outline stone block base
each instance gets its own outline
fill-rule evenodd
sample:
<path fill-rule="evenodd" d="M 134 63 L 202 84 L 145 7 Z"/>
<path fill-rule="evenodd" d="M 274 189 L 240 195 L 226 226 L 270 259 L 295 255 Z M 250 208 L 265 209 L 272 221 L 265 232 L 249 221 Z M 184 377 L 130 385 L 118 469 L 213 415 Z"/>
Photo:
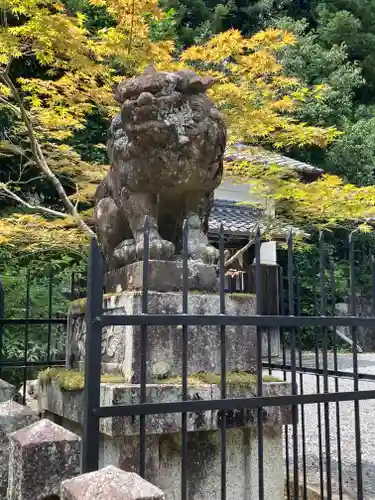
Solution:
<path fill-rule="evenodd" d="M 221 474 L 220 431 L 201 431 L 188 434 L 187 500 L 221 500 Z M 258 442 L 257 433 L 255 428 L 227 429 L 227 500 L 259 500 L 258 459 Z M 164 434 L 162 435 L 146 435 L 146 475 L 145 479 L 164 491 L 166 500 L 181 500 L 181 439 L 179 434 Z M 264 427 L 263 438 L 264 477 L 265 500 L 284 500 L 285 468 L 283 457 L 283 445 L 282 426 Z M 139 473 L 139 436 L 129 436 L 112 438 L 101 434 L 99 465 L 100 469 L 111 464 L 125 471 Z M 77 424 L 71 428 L 76 432 L 79 430 Z M 64 420 L 64 427 L 69 424 Z"/>
<path fill-rule="evenodd" d="M 153 291 L 165 292 L 182 290 L 183 286 L 183 265 L 182 261 L 166 261 L 150 260 L 148 264 L 148 290 Z M 105 275 L 105 290 L 109 293 L 117 293 L 129 290 L 143 290 L 143 260 L 109 272 Z M 197 261 L 188 260 L 188 272 L 187 289 L 192 290 L 215 292 L 218 288 L 218 279 L 216 267 L 207 265 Z"/>
<path fill-rule="evenodd" d="M 140 383 L 141 349 L 141 325 L 106 326 L 102 334 L 102 361 L 103 371 L 123 373 L 126 381 Z M 182 375 L 182 326 L 158 325 L 147 327 L 148 344 L 147 349 L 147 382 L 151 383 L 166 375 Z M 203 322 L 203 325 L 188 326 L 188 372 L 192 374 L 202 372 L 220 373 L 221 362 L 220 337 L 219 328 Z M 250 325 L 240 326 L 226 326 L 227 340 L 226 362 L 228 371 L 245 370 L 253 370 L 256 363 L 256 328 Z M 78 304 L 73 304 L 70 312 L 67 348 L 67 359 L 69 368 L 79 368 L 84 364 L 85 352 L 86 322 L 81 307 L 82 301 Z M 124 315 L 124 322 L 127 315 L 142 315 L 142 292 L 123 292 L 105 296 L 104 305 L 105 314 Z M 153 314 L 173 315 L 182 313 L 182 294 L 175 292 L 164 293 L 160 292 L 149 292 L 148 303 L 148 313 Z M 220 298 L 218 294 L 191 293 L 188 298 L 188 313 L 194 315 L 214 315 L 220 313 Z M 239 294 L 225 294 L 227 315 L 246 316 L 255 314 L 256 300 L 253 295 Z"/>
<path fill-rule="evenodd" d="M 61 390 L 57 384 L 53 382 L 41 387 L 40 400 L 41 410 L 50 414 L 54 414 L 68 422 L 83 424 L 83 390 Z M 110 384 L 102 383 L 101 388 L 101 406 L 130 405 L 140 403 L 140 386 L 129 384 Z M 100 419 L 100 432 L 110 437 L 139 436 L 139 416 Z M 181 413 L 176 413 L 150 415 L 146 417 L 146 434 L 180 433 L 181 429 Z M 182 385 L 171 384 L 154 384 L 146 386 L 146 403 L 177 402 L 182 400 Z M 220 413 L 216 410 L 208 410 L 201 412 L 189 412 L 187 422 L 188 432 L 220 430 Z M 263 408 L 262 416 L 264 427 L 270 427 L 289 424 L 291 420 L 291 407 L 283 407 L 272 406 Z M 227 426 L 231 428 L 238 427 L 257 427 L 257 410 L 234 410 L 227 413 Z M 188 400 L 211 400 L 220 399 L 220 387 L 216 384 L 201 384 L 188 386 Z M 290 384 L 286 382 L 268 382 L 263 384 L 263 396 L 285 395 L 290 394 L 291 390 Z M 229 398 L 250 398 L 256 395 L 255 382 L 253 387 L 238 387 L 228 384 L 227 394 Z"/>
<path fill-rule="evenodd" d="M 221 500 L 221 474 L 220 431 L 204 431 L 188 434 L 187 500 Z M 228 429 L 227 434 L 227 500 L 258 500 L 258 442 L 256 429 Z M 146 479 L 164 491 L 167 500 L 179 500 L 181 496 L 181 441 L 178 435 L 147 436 Z M 284 468 L 282 446 L 282 426 L 276 426 L 271 428 L 265 428 L 263 435 L 264 478 L 265 500 L 284 500 Z M 102 465 L 113 464 L 127 471 L 138 471 L 138 463 L 139 437 L 112 440 L 104 439 L 101 454 Z"/>
<path fill-rule="evenodd" d="M 216 410 L 198 413 L 188 412 L 188 500 L 221 500 L 220 484 L 221 464 L 220 435 L 220 418 Z M 227 500 L 258 500 L 258 461 L 257 411 L 229 411 L 227 418 Z M 151 415 L 146 418 L 146 479 L 165 492 L 166 500 L 181 500 L 181 413 L 165 415 Z M 100 420 L 100 467 L 112 465 L 129 472 L 139 472 L 139 418 L 135 416 L 122 418 L 106 418 Z M 284 469 L 282 447 L 282 426 L 290 422 L 290 408 L 268 407 L 263 409 L 263 444 L 265 500 L 284 500 Z M 82 391 L 63 391 L 53 382 L 41 387 L 41 402 L 47 418 L 56 419 L 66 428 L 78 434 L 82 435 L 82 422 L 83 396 Z M 139 386 L 127 384 L 101 384 L 101 406 L 139 403 Z M 181 385 L 154 385 L 147 386 L 147 403 L 181 401 Z M 193 399 L 218 399 L 220 395 L 219 387 L 214 384 L 204 384 L 196 387 L 189 387 L 189 397 Z M 290 393 L 290 384 L 275 382 L 264 383 L 263 394 L 270 396 Z M 255 395 L 255 388 L 228 387 L 228 397 L 251 397 Z"/>

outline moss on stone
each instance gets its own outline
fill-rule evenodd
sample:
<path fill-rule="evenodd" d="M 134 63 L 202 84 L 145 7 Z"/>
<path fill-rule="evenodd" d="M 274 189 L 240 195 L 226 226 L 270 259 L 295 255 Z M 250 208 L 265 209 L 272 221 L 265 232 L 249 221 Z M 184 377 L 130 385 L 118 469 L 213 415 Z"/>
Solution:
<path fill-rule="evenodd" d="M 229 386 L 247 389 L 253 388 L 257 382 L 257 376 L 253 374 L 245 372 L 231 372 L 227 374 L 227 383 Z M 210 372 L 205 373 L 199 373 L 188 376 L 188 386 L 197 386 L 205 384 L 210 384 L 219 385 L 221 380 L 220 375 Z M 171 376 L 167 378 L 158 379 L 157 383 L 168 385 L 182 385 L 182 377 L 178 376 Z M 263 382 L 282 382 L 279 378 L 269 375 L 264 375 L 262 378 Z"/>
<path fill-rule="evenodd" d="M 233 300 L 234 299 L 255 299 L 256 297 L 256 295 L 251 293 L 237 292 L 233 293 L 230 293 L 228 294 L 229 298 Z"/>
<path fill-rule="evenodd" d="M 84 373 L 77 370 L 70 370 L 57 367 L 55 368 L 48 368 L 40 372 L 38 376 L 39 382 L 42 388 L 53 382 L 57 383 L 61 390 L 70 391 L 76 391 L 84 389 Z M 227 382 L 228 386 L 243 388 L 252 388 L 256 385 L 257 379 L 256 375 L 245 372 L 232 372 L 227 374 Z M 197 386 L 207 384 L 220 385 L 220 375 L 208 372 L 195 374 L 188 377 L 188 386 Z M 101 374 L 101 383 L 121 384 L 126 383 L 125 378 L 118 374 Z M 155 380 L 155 383 L 166 385 L 182 385 L 182 378 L 179 376 L 170 376 L 168 377 Z M 282 382 L 281 380 L 270 375 L 264 375 L 262 379 L 265 382 Z"/>
<path fill-rule="evenodd" d="M 220 447 L 220 442 L 217 431 L 211 430 L 206 430 L 203 432 L 188 432 L 188 442 L 191 448 L 195 449 L 199 449 L 202 454 L 209 452 L 209 456 L 215 456 L 214 449 L 218 450 Z M 168 453 L 169 457 L 179 456 L 181 454 L 182 440 L 181 433 L 174 433 L 172 434 L 163 434 L 162 438 L 163 446 L 163 450 Z"/>
<path fill-rule="evenodd" d="M 73 311 L 73 313 L 78 310 L 81 312 L 85 312 L 87 299 L 85 298 L 81 298 L 70 302 L 70 306 Z"/>
<path fill-rule="evenodd" d="M 48 368 L 39 373 L 38 378 L 41 388 L 53 382 L 57 383 L 57 384 L 61 390 L 70 391 L 76 391 L 84 389 L 84 373 L 77 370 L 71 370 L 59 368 Z M 116 374 L 101 374 L 101 383 L 109 383 L 118 384 L 125 383 L 124 377 Z"/>
<path fill-rule="evenodd" d="M 86 308 L 87 301 L 87 297 L 83 297 L 83 298 L 76 299 L 70 302 L 70 305 L 73 310 L 77 310 L 78 309 L 81 313 L 85 312 Z M 113 297 L 118 300 L 123 294 L 125 292 L 120 292 L 118 293 L 107 293 L 103 295 L 103 297 L 104 301 Z"/>
<path fill-rule="evenodd" d="M 87 297 L 76 299 L 70 302 L 70 305 L 73 310 L 73 313 L 78 310 L 80 313 L 84 313 L 86 310 Z M 232 300 L 236 300 L 255 299 L 255 294 L 238 292 L 226 294 Z M 189 294 L 196 295 L 217 295 L 219 292 L 202 291 L 196 290 L 189 290 Z M 107 293 L 103 295 L 104 300 L 112 298 L 119 299 L 126 291 L 122 292 L 114 293 Z M 135 296 L 142 295 L 142 291 L 138 290 L 132 290 L 132 292 Z M 163 291 L 158 293 L 164 293 Z"/>

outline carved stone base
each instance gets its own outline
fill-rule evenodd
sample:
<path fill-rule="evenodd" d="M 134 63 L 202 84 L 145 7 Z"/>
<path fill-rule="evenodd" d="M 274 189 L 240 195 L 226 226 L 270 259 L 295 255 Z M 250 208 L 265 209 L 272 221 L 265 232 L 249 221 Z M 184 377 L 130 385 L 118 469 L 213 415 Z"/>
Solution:
<path fill-rule="evenodd" d="M 141 325 L 125 325 L 102 328 L 102 366 L 105 371 L 122 373 L 128 381 L 138 382 L 140 378 L 141 356 Z M 167 374 L 181 376 L 182 370 L 182 362 L 183 328 L 178 325 L 159 325 L 147 327 L 148 344 L 147 349 L 147 370 L 148 382 Z M 221 366 L 221 348 L 219 328 L 208 324 L 188 326 L 188 372 L 192 374 L 200 372 L 213 372 L 219 374 Z M 242 370 L 246 371 L 253 370 L 256 364 L 256 328 L 251 325 L 240 326 L 228 325 L 226 329 L 227 339 L 226 358 L 228 371 Z M 82 312 L 86 308 L 80 302 L 78 312 L 73 306 L 70 312 L 67 348 L 67 360 L 74 359 L 74 364 L 70 363 L 70 367 L 82 368 L 85 355 L 86 322 Z M 142 315 L 142 293 L 138 291 L 127 291 L 105 296 L 103 313 L 123 315 L 125 324 L 127 315 Z M 182 292 L 170 292 L 166 293 L 150 291 L 148 295 L 148 313 L 153 314 L 173 315 L 182 313 Z M 220 296 L 217 294 L 190 292 L 188 296 L 188 314 L 197 315 L 220 314 Z M 237 294 L 226 294 L 225 298 L 227 314 L 237 316 L 247 316 L 255 314 L 256 300 L 253 295 Z M 264 355 L 267 355 L 267 346 L 264 344 Z M 271 352 L 275 340 L 271 338 Z M 267 341 L 266 333 L 263 340 Z"/>
<path fill-rule="evenodd" d="M 81 425 L 83 423 L 84 405 L 82 389 L 61 389 L 56 381 L 52 380 L 41 387 L 39 398 L 40 411 L 56 415 Z M 140 403 L 140 385 L 103 383 L 100 385 L 101 406 L 131 405 Z M 111 417 L 100 419 L 99 429 L 102 434 L 112 437 L 138 436 L 140 417 L 135 415 L 130 417 Z M 145 417 L 145 434 L 180 434 L 182 426 L 182 420 L 181 413 L 153 414 Z M 162 384 L 146 384 L 146 402 L 150 404 L 173 402 L 180 402 L 182 392 L 182 383 L 170 382 Z M 221 427 L 221 418 L 219 410 L 207 410 L 200 412 L 189 412 L 187 420 L 187 432 L 208 431 L 218 431 Z M 291 406 L 272 406 L 262 408 L 262 418 L 264 428 L 292 424 L 292 417 Z M 188 380 L 188 400 L 215 400 L 220 399 L 220 385 L 200 382 L 192 384 Z M 257 427 L 258 413 L 256 409 L 234 410 L 227 413 L 227 428 Z M 227 392 L 227 398 L 251 398 L 256 397 L 256 380 L 254 376 L 253 386 L 246 387 L 239 382 L 228 383 Z M 284 396 L 291 394 L 291 386 L 290 382 L 272 381 L 263 383 L 263 397 Z"/>
<path fill-rule="evenodd" d="M 182 290 L 183 286 L 183 266 L 182 261 L 170 261 L 150 260 L 148 264 L 148 289 L 154 291 L 165 292 Z M 107 293 L 118 293 L 127 290 L 141 290 L 143 287 L 143 262 L 139 261 L 107 273 L 105 279 L 105 288 Z M 200 261 L 188 260 L 188 280 L 187 285 L 189 290 L 194 290 L 212 292 L 216 292 L 218 285 L 218 281 L 217 272 L 215 266 L 206 265 Z"/>
<path fill-rule="evenodd" d="M 189 411 L 187 426 L 188 433 L 187 500 L 221 500 L 221 479 L 220 418 L 217 410 L 195 413 Z M 228 411 L 227 416 L 227 500 L 259 500 L 258 481 L 259 475 L 258 460 L 257 410 L 241 411 Z M 146 478 L 165 492 L 166 500 L 181 500 L 181 413 L 146 416 Z M 284 467 L 282 426 L 291 424 L 291 407 L 272 407 L 263 408 L 263 475 L 265 500 L 284 500 Z M 100 419 L 100 439 L 99 468 L 112 465 L 127 471 L 139 471 L 139 416 Z M 61 391 L 53 382 L 42 390 L 40 402 L 47 418 L 57 418 L 67 428 L 81 436 L 84 404 L 82 391 Z M 140 400 L 140 386 L 101 384 L 101 406 L 138 404 Z M 146 403 L 173 402 L 181 400 L 181 385 L 155 385 L 146 386 Z M 220 388 L 216 385 L 205 384 L 199 387 L 189 387 L 188 398 L 210 400 L 220 399 Z M 291 394 L 290 383 L 272 382 L 264 384 L 264 396 L 273 396 Z M 228 385 L 228 397 L 254 397 L 255 389 L 234 388 Z"/>

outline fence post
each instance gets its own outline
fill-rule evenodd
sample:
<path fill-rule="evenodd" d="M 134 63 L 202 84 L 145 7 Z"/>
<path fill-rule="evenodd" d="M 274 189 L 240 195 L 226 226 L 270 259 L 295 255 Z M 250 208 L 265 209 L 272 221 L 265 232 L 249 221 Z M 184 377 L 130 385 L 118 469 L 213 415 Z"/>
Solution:
<path fill-rule="evenodd" d="M 99 420 L 94 414 L 94 410 L 100 407 L 101 352 L 101 346 L 102 330 L 101 321 L 103 302 L 104 270 L 104 265 L 101 253 L 96 238 L 92 238 L 91 245 L 88 272 L 88 286 L 86 316 L 87 331 L 86 335 L 85 358 L 84 391 L 83 430 L 82 453 L 82 460 L 81 467 L 82 473 L 86 473 L 94 471 L 98 469 L 99 461 Z"/>

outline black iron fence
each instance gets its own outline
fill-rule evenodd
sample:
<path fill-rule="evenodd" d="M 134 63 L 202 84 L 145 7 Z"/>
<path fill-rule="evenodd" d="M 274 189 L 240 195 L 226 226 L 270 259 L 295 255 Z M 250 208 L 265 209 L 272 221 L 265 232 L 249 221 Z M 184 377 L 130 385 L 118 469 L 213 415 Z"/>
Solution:
<path fill-rule="evenodd" d="M 23 388 L 22 399 L 26 400 L 26 381 L 37 376 L 38 371 L 48 366 L 61 366 L 65 365 L 66 314 L 68 301 L 88 295 L 87 321 L 88 327 L 87 344 L 83 447 L 83 470 L 88 471 L 98 468 L 99 444 L 99 419 L 107 417 L 139 417 L 139 473 L 147 474 L 146 450 L 147 419 L 154 414 L 181 413 L 181 499 L 189 498 L 187 474 L 189 469 L 188 416 L 191 412 L 219 411 L 221 453 L 221 497 L 226 499 L 228 466 L 227 435 L 233 425 L 232 412 L 237 412 L 243 425 L 249 412 L 256 415 L 259 499 L 264 499 L 264 424 L 262 416 L 265 407 L 290 408 L 291 422 L 283 428 L 283 450 L 285 462 L 286 498 L 308 498 L 310 485 L 316 483 L 321 498 L 333 498 L 334 491 L 341 500 L 348 490 L 358 499 L 375 497 L 375 459 L 363 454 L 362 449 L 371 449 L 374 437 L 371 431 L 375 392 L 375 359 L 361 354 L 361 340 L 364 335 L 375 335 L 375 266 L 373 258 L 369 281 L 372 285 L 372 299 L 365 315 L 358 307 L 358 294 L 355 277 L 355 234 L 351 235 L 348 242 L 349 258 L 347 264 L 347 313 L 338 315 L 335 264 L 330 260 L 325 249 L 323 233 L 320 239 L 320 258 L 316 268 L 316 282 L 312 287 L 312 316 L 301 315 L 303 295 L 301 281 L 302 270 L 296 267 L 292 234 L 288 240 L 288 263 L 285 269 L 265 269 L 260 260 L 261 237 L 258 231 L 255 244 L 256 262 L 247 276 L 229 278 L 224 273 L 224 237 L 220 236 L 219 282 L 220 314 L 198 315 L 189 313 L 187 241 L 188 233 L 184 230 L 182 314 L 149 314 L 148 259 L 149 234 L 146 227 L 142 303 L 142 313 L 135 315 L 105 315 L 103 309 L 104 264 L 96 242 L 92 242 L 88 278 L 74 272 L 61 284 L 51 270 L 38 279 L 29 268 L 24 277 L 24 288 L 13 291 L 14 308 L 5 307 L 11 292 L 7 283 L 0 286 L 0 377 Z M 107 325 L 132 325 L 140 327 L 140 404 L 100 407 L 101 330 Z M 181 402 L 147 403 L 147 356 L 150 330 L 154 325 L 181 326 L 182 345 Z M 208 400 L 189 400 L 188 354 L 189 328 L 196 325 L 216 327 L 221 349 L 220 398 Z M 226 352 L 231 340 L 228 330 L 231 325 L 244 326 L 255 325 L 257 341 L 256 397 L 236 398 L 229 396 Z M 227 292 L 257 293 L 256 314 L 249 316 L 235 316 L 227 313 L 225 296 Z M 291 383 L 291 394 L 270 396 L 265 391 L 265 373 Z M 280 332 L 280 353 L 276 357 L 271 351 L 270 335 L 276 330 Z M 306 337 L 311 339 L 312 349 L 307 352 L 304 348 Z M 267 351 L 262 351 L 264 336 L 268 336 Z M 272 300 L 278 295 L 279 303 Z M 277 270 L 278 280 L 273 279 Z"/>
<path fill-rule="evenodd" d="M 26 382 L 37 378 L 38 372 L 48 367 L 65 365 L 67 314 L 69 302 L 86 297 L 87 293 L 87 274 L 75 270 L 62 273 L 54 271 L 52 267 L 35 271 L 33 265 L 19 270 L 18 275 L 8 275 L 4 273 L 0 280 L 0 377 L 20 389 L 22 394 L 22 400 L 25 404 L 26 392 Z M 241 278 L 228 276 L 225 280 L 225 290 L 229 292 L 244 291 L 243 284 L 247 282 L 247 276 Z"/>
<path fill-rule="evenodd" d="M 103 314 L 104 263 L 96 241 L 92 240 L 88 274 L 87 324 L 85 370 L 83 448 L 83 472 L 97 470 L 99 462 L 99 419 L 111 417 L 139 417 L 139 472 L 143 477 L 147 471 L 146 452 L 146 419 L 152 415 L 181 413 L 181 500 L 189 498 L 187 475 L 189 469 L 188 442 L 188 416 L 191 412 L 218 411 L 220 416 L 221 476 L 221 499 L 227 499 L 227 434 L 231 425 L 228 416 L 231 412 L 252 412 L 256 415 L 258 484 L 259 499 L 263 500 L 265 495 L 264 472 L 264 424 L 262 416 L 264 407 L 290 408 L 291 421 L 283 430 L 285 466 L 286 498 L 308 498 L 309 484 L 319 483 L 320 498 L 332 499 L 334 489 L 341 500 L 348 487 L 357 499 L 370 498 L 375 489 L 363 476 L 364 461 L 362 456 L 363 430 L 361 426 L 360 404 L 375 400 L 375 373 L 361 373 L 358 349 L 358 330 L 364 328 L 375 329 L 375 305 L 367 317 L 357 315 L 354 273 L 355 233 L 349 237 L 348 287 L 349 309 L 347 314 L 336 315 L 335 280 L 334 267 L 325 252 L 323 234 L 321 240 L 320 261 L 318 265 L 318 291 L 314 314 L 310 316 L 301 316 L 299 276 L 295 266 L 292 233 L 288 239 L 288 265 L 285 273 L 280 269 L 280 312 L 265 314 L 261 258 L 261 234 L 257 232 L 255 240 L 255 260 L 254 279 L 256 295 L 256 310 L 253 315 L 241 316 L 227 314 L 225 297 L 224 236 L 221 230 L 219 249 L 220 313 L 203 315 L 189 313 L 188 266 L 188 229 L 183 230 L 183 271 L 182 310 L 180 314 L 149 313 L 148 265 L 149 261 L 149 228 L 144 229 L 144 244 L 142 314 L 116 315 Z M 114 406 L 100 406 L 101 338 L 103 327 L 131 325 L 140 327 L 140 403 Z M 156 325 L 177 326 L 182 337 L 181 401 L 147 403 L 147 357 L 150 328 Z M 188 400 L 188 362 L 189 330 L 191 326 L 216 327 L 220 342 L 220 398 L 208 400 Z M 256 329 L 256 378 L 255 397 L 228 398 L 227 344 L 231 342 L 226 329 L 233 325 L 239 327 L 253 325 Z M 265 395 L 264 371 L 291 382 L 290 395 Z M 276 360 L 268 348 L 266 355 L 262 349 L 264 332 L 268 335 L 275 329 L 280 329 L 281 351 Z M 314 337 L 314 351 L 309 353 L 303 352 L 301 339 L 307 328 Z M 348 428 L 351 437 L 348 445 Z M 374 474 L 375 460 L 371 466 Z M 341 354 L 345 347 L 348 354 Z M 345 327 L 345 336 L 340 330 Z"/>
<path fill-rule="evenodd" d="M 68 302 L 77 295 L 74 279 L 74 273 L 66 273 L 62 276 L 54 273 L 52 267 L 45 272 L 34 272 L 31 266 L 26 269 L 21 269 L 18 274 L 4 274 L 0 283 L 0 377 L 22 391 L 20 395 L 25 404 L 27 387 L 26 382 L 37 378 L 38 372 L 50 366 L 65 366 L 65 352 Z"/>

